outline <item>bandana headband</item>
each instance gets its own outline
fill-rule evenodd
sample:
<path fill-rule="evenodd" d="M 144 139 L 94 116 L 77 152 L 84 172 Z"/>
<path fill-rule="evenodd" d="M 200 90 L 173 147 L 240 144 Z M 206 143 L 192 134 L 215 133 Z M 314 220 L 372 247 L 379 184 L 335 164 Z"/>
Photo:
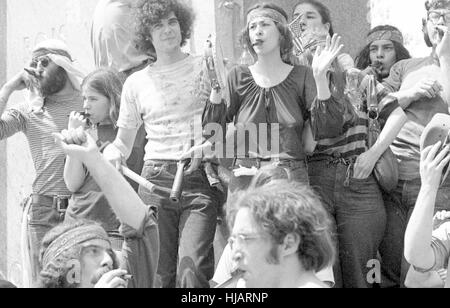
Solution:
<path fill-rule="evenodd" d="M 396 30 L 381 30 L 375 32 L 371 34 L 367 37 L 367 45 L 369 45 L 376 41 L 381 40 L 388 40 L 399 43 L 403 46 L 404 42 L 403 36 L 401 32 Z"/>
<path fill-rule="evenodd" d="M 47 40 L 37 45 L 32 52 L 32 56 L 35 57 L 47 55 L 55 64 L 61 67 L 65 70 L 72 85 L 75 90 L 80 91 L 81 89 L 81 83 L 86 74 L 82 70 L 77 62 L 73 61 L 66 45 L 62 41 L 56 40 Z M 44 102 L 45 98 L 40 96 L 35 89 L 30 89 L 28 100 L 29 100 L 30 111 L 37 114 L 43 112 Z"/>
<path fill-rule="evenodd" d="M 46 250 L 43 257 L 42 265 L 44 269 L 53 261 L 54 261 L 65 252 L 71 249 L 88 241 L 95 240 L 100 240 L 105 242 L 106 244 L 111 245 L 107 235 L 103 228 L 99 226 L 95 225 L 89 225 L 76 228 L 65 233 L 52 242 Z"/>
<path fill-rule="evenodd" d="M 287 21 L 285 17 L 281 13 L 276 10 L 268 8 L 257 8 L 259 9 L 252 10 L 248 15 L 248 21 L 247 25 L 248 25 L 254 20 L 257 18 L 262 18 L 260 17 L 268 18 L 277 23 L 283 24 L 287 25 Z"/>

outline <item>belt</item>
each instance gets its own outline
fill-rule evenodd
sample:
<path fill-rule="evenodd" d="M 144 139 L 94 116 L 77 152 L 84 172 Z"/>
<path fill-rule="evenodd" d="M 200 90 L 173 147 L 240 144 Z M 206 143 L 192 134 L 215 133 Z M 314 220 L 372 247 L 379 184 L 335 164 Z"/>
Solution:
<path fill-rule="evenodd" d="M 341 156 L 342 155 L 333 155 L 319 154 L 309 157 L 308 158 L 308 162 L 317 162 L 324 161 L 331 165 L 332 164 L 341 164 L 347 166 L 351 165 L 356 162 L 357 157 L 350 157 L 346 158 Z"/>
<path fill-rule="evenodd" d="M 69 205 L 69 200 L 72 196 L 48 196 L 33 194 L 31 197 L 33 205 L 34 204 L 38 204 L 51 207 L 61 213 L 65 213 Z"/>
<path fill-rule="evenodd" d="M 262 159 L 256 158 L 258 159 L 236 159 L 234 165 L 234 166 L 238 166 L 241 165 L 244 167 L 248 168 L 255 167 L 259 169 L 266 166 L 271 165 L 282 167 L 285 167 L 294 168 L 302 166 L 306 166 L 306 162 L 303 160 L 298 160 L 280 159 L 274 158 L 276 159 Z"/>

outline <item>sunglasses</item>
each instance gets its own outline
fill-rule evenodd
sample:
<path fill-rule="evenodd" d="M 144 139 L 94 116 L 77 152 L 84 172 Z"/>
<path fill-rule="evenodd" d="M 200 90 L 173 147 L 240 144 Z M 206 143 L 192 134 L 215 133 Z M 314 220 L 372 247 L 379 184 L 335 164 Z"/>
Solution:
<path fill-rule="evenodd" d="M 39 64 L 40 63 L 43 68 L 44 68 L 48 67 L 51 61 L 51 59 L 47 56 L 40 56 L 42 57 L 32 59 L 31 64 L 30 62 L 30 67 L 34 68 L 38 68 L 37 67 Z"/>

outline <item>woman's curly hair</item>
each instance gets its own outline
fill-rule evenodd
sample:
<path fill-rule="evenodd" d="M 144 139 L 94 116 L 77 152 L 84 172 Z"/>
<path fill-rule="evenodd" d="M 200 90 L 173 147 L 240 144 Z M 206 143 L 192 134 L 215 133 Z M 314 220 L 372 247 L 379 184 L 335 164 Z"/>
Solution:
<path fill-rule="evenodd" d="M 136 26 L 136 39 L 135 41 L 139 49 L 150 55 L 154 55 L 156 53 L 152 42 L 151 31 L 151 27 L 158 23 L 163 19 L 168 17 L 171 12 L 173 12 L 177 18 L 180 25 L 182 39 L 181 46 L 185 45 L 188 39 L 190 39 L 195 18 L 195 15 L 191 7 L 190 7 L 181 1 L 177 0 L 140 0 L 135 8 Z"/>

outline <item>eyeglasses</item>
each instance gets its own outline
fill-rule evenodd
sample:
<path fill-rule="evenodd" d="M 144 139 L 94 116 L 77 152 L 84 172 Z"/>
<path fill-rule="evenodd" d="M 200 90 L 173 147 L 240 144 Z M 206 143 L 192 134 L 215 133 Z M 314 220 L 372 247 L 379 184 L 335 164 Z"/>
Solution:
<path fill-rule="evenodd" d="M 446 10 L 444 11 L 430 11 L 428 14 L 428 19 L 435 24 L 438 24 L 442 16 L 444 19 L 444 21 L 445 23 L 450 22 L 450 10 Z"/>
<path fill-rule="evenodd" d="M 248 244 L 249 241 L 259 239 L 264 237 L 264 235 L 262 234 L 255 233 L 253 234 L 236 234 L 229 237 L 228 244 L 229 244 L 231 249 L 233 250 L 234 249 L 236 244 L 240 244 L 238 245 L 241 246 Z"/>
<path fill-rule="evenodd" d="M 34 68 L 38 68 L 37 67 L 39 64 L 40 63 L 42 67 L 46 68 L 50 64 L 51 60 L 48 56 L 40 56 L 42 57 L 32 59 L 32 61 L 30 65 L 30 67 Z"/>

